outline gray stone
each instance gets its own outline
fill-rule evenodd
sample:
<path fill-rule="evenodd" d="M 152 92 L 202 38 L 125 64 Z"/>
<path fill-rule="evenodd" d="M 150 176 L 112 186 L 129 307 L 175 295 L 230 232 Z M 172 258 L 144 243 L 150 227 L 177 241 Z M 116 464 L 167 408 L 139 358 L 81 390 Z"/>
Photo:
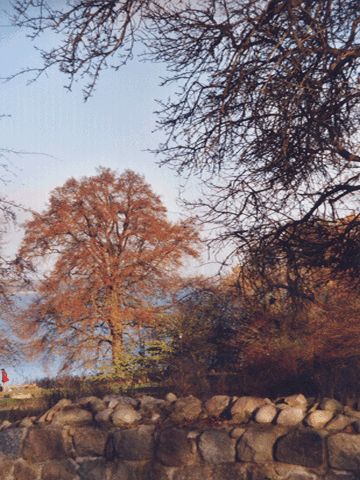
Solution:
<path fill-rule="evenodd" d="M 131 405 L 119 403 L 116 407 L 111 417 L 112 421 L 115 426 L 128 426 L 133 424 L 139 421 L 141 417 L 140 413 L 135 410 Z"/>
<path fill-rule="evenodd" d="M 324 398 L 320 403 L 320 409 L 323 410 L 328 410 L 334 412 L 339 412 L 343 411 L 344 406 L 341 403 L 334 399 L 328 398 Z"/>
<path fill-rule="evenodd" d="M 80 464 L 78 472 L 81 480 L 106 480 L 106 462 L 102 459 L 90 459 L 84 461 Z"/>
<path fill-rule="evenodd" d="M 89 397 L 84 397 L 80 399 L 77 403 L 81 406 L 90 410 L 95 414 L 106 409 L 106 402 L 99 398 L 94 396 L 87 396 Z"/>
<path fill-rule="evenodd" d="M 77 480 L 80 478 L 77 474 L 77 466 L 75 462 L 71 460 L 64 460 L 62 461 L 54 461 L 46 463 L 43 465 L 41 480 Z"/>
<path fill-rule="evenodd" d="M 83 427 L 81 428 L 77 428 L 73 430 L 73 439 L 75 451 L 78 456 L 104 456 L 105 452 L 105 448 L 107 441 L 108 436 L 108 432 L 106 432 L 97 428 L 89 427 Z"/>
<path fill-rule="evenodd" d="M 306 398 L 303 394 L 293 394 L 295 395 L 291 395 L 284 398 L 284 402 L 290 406 L 293 407 L 298 407 L 304 409 L 302 410 L 306 410 L 308 403 L 307 399 Z"/>
<path fill-rule="evenodd" d="M 184 397 L 180 398 L 175 402 L 174 406 L 174 410 L 171 416 L 171 420 L 176 423 L 189 422 L 193 421 L 199 418 L 202 411 L 202 405 L 201 401 L 197 398 L 193 396 Z"/>
<path fill-rule="evenodd" d="M 303 467 L 294 465 L 280 465 L 274 464 L 274 472 L 276 476 L 272 477 L 274 478 L 283 480 L 320 480 L 320 477 L 315 473 L 310 471 Z"/>
<path fill-rule="evenodd" d="M 154 463 L 156 464 L 152 464 L 152 469 L 150 477 L 145 480 L 174 480 L 174 475 L 178 468 L 174 467 L 168 467 L 163 465 L 159 463 Z"/>
<path fill-rule="evenodd" d="M 14 478 L 12 474 L 13 472 L 14 465 L 14 461 L 9 458 L 10 457 L 0 456 L 0 464 L 1 480 L 14 480 Z"/>
<path fill-rule="evenodd" d="M 334 412 L 331 410 L 315 410 L 308 415 L 305 420 L 306 424 L 311 427 L 317 429 L 322 429 L 334 416 Z"/>
<path fill-rule="evenodd" d="M 360 411 L 357 411 L 349 407 L 345 406 L 344 409 L 344 413 L 350 417 L 352 417 L 355 421 L 355 419 L 359 419 L 360 421 Z"/>
<path fill-rule="evenodd" d="M 156 423 L 163 418 L 169 414 L 170 408 L 169 403 L 164 400 L 155 398 L 150 396 L 141 396 L 140 399 L 140 405 L 141 415 L 145 423 L 146 422 Z"/>
<path fill-rule="evenodd" d="M 187 466 L 177 469 L 176 470 L 173 475 L 172 480 L 198 480 L 202 479 L 211 480 L 212 478 L 212 469 L 210 465 L 203 464 L 199 465 Z"/>
<path fill-rule="evenodd" d="M 266 405 L 261 407 L 256 411 L 255 416 L 255 420 L 257 423 L 264 424 L 272 423 L 277 413 L 277 409 L 272 405 Z"/>
<path fill-rule="evenodd" d="M 231 397 L 224 395 L 217 395 L 210 398 L 210 399 L 205 402 L 205 409 L 209 415 L 209 416 L 214 417 L 220 417 L 220 416 L 226 409 L 229 405 Z"/>
<path fill-rule="evenodd" d="M 138 400 L 128 396 L 120 395 L 106 395 L 103 400 L 107 403 L 108 403 L 108 408 L 115 408 L 118 404 L 125 405 L 129 405 L 135 408 L 137 408 L 139 404 Z"/>
<path fill-rule="evenodd" d="M 229 436 L 227 432 L 219 430 L 208 430 L 201 434 L 199 441 L 199 450 L 201 455 L 205 462 L 212 464 L 226 463 L 235 461 L 235 442 Z"/>
<path fill-rule="evenodd" d="M 166 394 L 165 399 L 167 402 L 172 403 L 176 401 L 178 397 L 174 394 L 174 393 L 170 392 Z"/>
<path fill-rule="evenodd" d="M 64 407 L 72 405 L 72 401 L 69 399 L 62 399 L 50 409 L 41 416 L 38 421 L 41 423 L 44 422 L 51 422 L 55 414 Z"/>
<path fill-rule="evenodd" d="M 19 427 L 26 428 L 27 428 L 31 427 L 34 423 L 34 419 L 31 417 L 27 417 L 23 419 L 22 419 L 19 424 Z"/>
<path fill-rule="evenodd" d="M 113 413 L 113 409 L 107 408 L 107 409 L 99 411 L 95 416 L 95 421 L 100 424 L 104 424 L 106 425 L 110 423 L 111 423 L 111 416 Z"/>
<path fill-rule="evenodd" d="M 337 433 L 339 434 L 332 435 L 328 437 L 328 449 L 329 463 L 331 467 L 341 470 L 348 470 L 360 473 L 360 437 L 359 435 L 343 433 Z"/>
<path fill-rule="evenodd" d="M 137 428 L 119 431 L 115 432 L 113 436 L 115 455 L 120 459 L 130 461 L 140 461 L 151 460 L 154 455 L 154 427 L 142 425 Z"/>
<path fill-rule="evenodd" d="M 320 433 L 313 430 L 295 430 L 280 438 L 276 442 L 274 451 L 276 460 L 281 462 L 305 466 L 308 467 L 320 467 L 324 461 L 325 450 L 323 437 Z"/>
<path fill-rule="evenodd" d="M 358 476 L 355 473 L 347 471 L 331 470 L 325 475 L 324 480 L 359 480 Z"/>
<path fill-rule="evenodd" d="M 351 426 L 353 429 L 355 433 L 360 433 L 360 420 L 356 420 L 350 419 L 351 421 Z M 348 431 L 347 433 L 349 433 Z"/>
<path fill-rule="evenodd" d="M 48 460 L 57 459 L 64 459 L 67 455 L 66 446 L 61 429 L 50 427 L 44 428 L 30 428 L 24 441 L 23 456 L 26 460 L 36 463 L 44 462 Z"/>
<path fill-rule="evenodd" d="M 0 430 L 1 431 L 5 430 L 12 426 L 12 423 L 10 421 L 6 420 L 5 420 L 1 423 Z"/>
<path fill-rule="evenodd" d="M 161 432 L 159 439 L 158 447 L 156 452 L 158 460 L 166 466 L 180 466 L 192 464 L 197 460 L 196 446 L 193 440 L 188 438 L 186 430 L 174 428 L 169 428 Z"/>
<path fill-rule="evenodd" d="M 206 477 L 198 477 L 202 480 L 208 479 L 217 480 L 250 480 L 255 477 L 251 475 L 251 471 L 249 471 L 249 466 L 244 464 L 236 463 L 230 463 L 226 464 L 222 464 L 213 466 L 212 476 Z M 265 477 L 262 479 L 265 480 Z"/>
<path fill-rule="evenodd" d="M 152 468 L 151 464 L 142 462 L 118 462 L 112 466 L 110 476 L 111 480 L 149 480 L 152 476 Z"/>
<path fill-rule="evenodd" d="M 239 461 L 246 462 L 264 463 L 273 461 L 273 448 L 276 441 L 279 437 L 285 433 L 284 429 L 280 427 L 268 426 L 258 426 L 247 430 L 241 437 L 237 446 L 237 456 Z"/>
<path fill-rule="evenodd" d="M 91 412 L 75 405 L 70 405 L 64 407 L 60 410 L 55 413 L 52 419 L 52 423 L 55 425 L 84 425 L 92 423 L 93 419 L 93 416 Z"/>
<path fill-rule="evenodd" d="M 197 439 L 200 435 L 201 433 L 199 431 L 195 430 L 192 430 L 187 433 L 187 438 L 190 439 Z"/>
<path fill-rule="evenodd" d="M 167 403 L 165 400 L 146 395 L 142 395 L 139 399 L 140 404 L 140 408 L 148 407 L 149 408 L 155 408 L 153 409 L 159 408 L 163 408 Z"/>
<path fill-rule="evenodd" d="M 248 396 L 244 396 L 237 399 L 234 403 L 231 408 L 231 413 L 233 421 L 241 423 L 241 422 L 247 422 L 254 412 L 256 410 L 263 405 L 271 403 L 268 399 L 261 398 Z"/>
<path fill-rule="evenodd" d="M 293 426 L 297 425 L 303 421 L 305 415 L 303 409 L 299 407 L 289 407 L 282 409 L 279 413 L 278 417 L 276 419 L 276 423 L 279 425 L 289 426 Z"/>
<path fill-rule="evenodd" d="M 15 462 L 14 466 L 13 477 L 14 475 L 14 480 L 37 480 L 40 472 L 39 467 L 34 466 L 21 459 L 19 459 L 19 460 Z"/>
<path fill-rule="evenodd" d="M 326 425 L 326 429 L 332 431 L 339 431 L 343 430 L 347 427 L 352 423 L 352 419 L 345 415 L 339 414 L 338 414 Z"/>
<path fill-rule="evenodd" d="M 231 430 L 230 434 L 231 438 L 238 439 L 245 433 L 246 429 L 243 427 L 235 427 Z"/>
<path fill-rule="evenodd" d="M 281 477 L 275 476 L 273 464 L 239 464 L 230 464 L 223 464 L 218 466 L 214 466 L 212 480 L 280 480 Z M 206 477 L 201 480 L 208 480 Z"/>
<path fill-rule="evenodd" d="M 12 429 L 8 429 L 0 432 L 0 455 L 2 455 L 13 458 L 21 456 L 23 441 L 26 434 L 26 430 L 22 428 L 14 428 Z"/>

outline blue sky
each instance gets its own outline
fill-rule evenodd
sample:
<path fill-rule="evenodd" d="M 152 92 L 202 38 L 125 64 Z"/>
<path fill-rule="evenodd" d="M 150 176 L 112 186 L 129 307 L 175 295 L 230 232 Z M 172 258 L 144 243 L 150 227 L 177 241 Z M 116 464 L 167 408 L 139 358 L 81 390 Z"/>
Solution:
<path fill-rule="evenodd" d="M 53 188 L 64 183 L 70 176 L 94 175 L 98 166 L 105 166 L 120 171 L 130 168 L 142 174 L 165 203 L 173 220 L 180 217 L 181 209 L 177 204 L 178 189 L 182 181 L 167 167 L 159 168 L 154 155 L 145 150 L 157 146 L 161 138 L 160 132 L 152 133 L 155 128 L 155 98 L 165 97 L 166 93 L 159 85 L 160 76 L 164 74 L 164 66 L 141 62 L 135 59 L 117 73 L 111 70 L 104 72 L 99 81 L 94 96 L 84 104 L 80 85 L 75 85 L 72 93 L 65 89 L 66 78 L 54 69 L 27 86 L 30 77 L 21 76 L 0 85 L 0 97 L 1 113 L 7 116 L 0 119 L 0 148 L 28 153 L 18 154 L 4 154 L 3 159 L 8 165 L 10 172 L 2 174 L 6 181 L 1 190 L 10 200 L 20 203 L 29 209 L 40 210 L 45 207 L 49 193 Z M 9 21 L 4 11 L 0 11 L 0 60 L 3 78 L 13 74 L 25 67 L 39 65 L 39 58 L 30 41 L 21 31 L 9 26 Z M 25 364 L 10 372 L 14 383 L 47 374 L 38 364 Z M 21 227 L 11 228 L 6 238 L 5 253 L 12 254 L 16 251 L 22 236 Z M 191 271 L 204 274 L 212 267 L 192 264 Z M 192 182 L 187 184 L 187 195 L 196 195 L 196 184 Z M 26 214 L 20 212 L 18 216 L 20 222 L 26 218 Z M 0 5 L 6 8 L 6 1 Z"/>
<path fill-rule="evenodd" d="M 99 165 L 122 171 L 128 167 L 142 174 L 160 196 L 174 219 L 180 215 L 181 209 L 177 204 L 178 189 L 181 181 L 172 170 L 166 167 L 159 168 L 154 155 L 146 150 L 157 146 L 162 135 L 155 131 L 155 120 L 156 98 L 164 97 L 165 93 L 159 85 L 164 69 L 161 65 L 141 62 L 135 59 L 118 72 L 109 70 L 104 72 L 99 81 L 94 96 L 84 103 L 80 85 L 75 85 L 72 93 L 65 89 L 66 78 L 54 69 L 27 86 L 28 76 L 21 76 L 9 82 L 2 83 L 0 90 L 1 113 L 11 116 L 0 119 L 0 147 L 30 153 L 6 155 L 5 161 L 9 164 L 11 172 L 5 175 L 9 182 L 2 189 L 9 198 L 35 210 L 43 209 L 50 191 L 71 176 L 93 175 Z M 39 65 L 39 56 L 23 32 L 8 26 L 9 22 L 4 12 L 0 12 L 0 60 L 2 67 L 1 77 L 10 75 L 27 66 Z M 7 251 L 13 252 L 22 234 L 12 232 L 8 239 Z M 188 185 L 189 195 L 195 186 Z"/>

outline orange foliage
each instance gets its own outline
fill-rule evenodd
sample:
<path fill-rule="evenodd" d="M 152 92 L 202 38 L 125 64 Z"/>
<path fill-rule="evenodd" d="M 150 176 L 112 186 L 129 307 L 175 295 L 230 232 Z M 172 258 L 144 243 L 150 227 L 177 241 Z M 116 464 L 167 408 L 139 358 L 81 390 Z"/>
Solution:
<path fill-rule="evenodd" d="M 67 366 L 88 365 L 111 358 L 114 366 L 123 352 L 124 336 L 128 328 L 141 325 L 153 326 L 160 322 L 165 308 L 164 302 L 178 282 L 177 269 L 181 266 L 184 256 L 197 256 L 199 238 L 193 219 L 171 223 L 167 218 L 167 212 L 159 197 L 155 195 L 143 177 L 129 170 L 118 176 L 112 170 L 101 168 L 98 175 L 77 180 L 72 178 L 52 192 L 47 209 L 41 213 L 34 213 L 32 219 L 26 223 L 26 231 L 19 255 L 29 270 L 40 264 L 44 270 L 44 257 L 51 257 L 50 269 L 44 275 L 38 286 L 39 297 L 22 314 L 22 319 L 28 319 L 28 325 L 37 327 L 37 348 L 59 352 L 67 357 Z"/>

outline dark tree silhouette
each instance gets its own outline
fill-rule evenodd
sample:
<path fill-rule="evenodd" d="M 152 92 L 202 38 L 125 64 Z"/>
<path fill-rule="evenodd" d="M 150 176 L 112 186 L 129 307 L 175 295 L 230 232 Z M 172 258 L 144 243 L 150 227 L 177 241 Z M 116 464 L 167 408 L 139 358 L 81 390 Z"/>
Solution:
<path fill-rule="evenodd" d="M 110 65 L 117 68 L 132 56 L 134 43 L 138 41 L 146 46 L 148 58 L 167 64 L 168 76 L 163 83 L 175 83 L 178 91 L 162 104 L 158 123 L 166 133 L 166 140 L 159 148 L 164 163 L 170 163 L 180 171 L 199 175 L 205 182 L 204 195 L 196 202 L 203 212 L 204 220 L 213 222 L 219 227 L 215 238 L 232 244 L 234 253 L 247 254 L 260 265 L 260 260 L 282 262 L 290 267 L 296 276 L 307 267 L 320 262 L 334 271 L 358 271 L 360 265 L 359 248 L 359 171 L 360 161 L 358 137 L 359 118 L 360 32 L 359 4 L 357 0 L 275 0 L 125 1 L 69 0 L 60 7 L 44 0 L 18 0 L 14 6 L 18 25 L 28 27 L 34 37 L 47 30 L 59 33 L 59 42 L 54 48 L 42 52 L 44 63 L 39 73 L 56 64 L 69 78 L 69 86 L 78 77 L 86 77 L 85 97 L 91 94 L 102 69 Z"/>

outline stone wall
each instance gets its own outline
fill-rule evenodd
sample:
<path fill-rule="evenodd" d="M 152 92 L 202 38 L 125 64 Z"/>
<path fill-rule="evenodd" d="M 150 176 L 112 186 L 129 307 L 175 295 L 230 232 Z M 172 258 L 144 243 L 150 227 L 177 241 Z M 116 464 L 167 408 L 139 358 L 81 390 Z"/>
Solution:
<path fill-rule="evenodd" d="M 307 399 L 302 395 L 294 395 L 272 401 L 264 398 L 216 396 L 203 403 L 195 397 L 177 398 L 171 393 L 164 400 L 142 395 L 137 398 L 109 395 L 103 398 L 87 397 L 75 403 L 65 399 L 38 418 L 32 417 L 14 423 L 4 422 L 0 428 L 0 480 L 282 480 L 360 480 L 360 412 L 355 404 L 347 407 L 332 399 Z"/>

